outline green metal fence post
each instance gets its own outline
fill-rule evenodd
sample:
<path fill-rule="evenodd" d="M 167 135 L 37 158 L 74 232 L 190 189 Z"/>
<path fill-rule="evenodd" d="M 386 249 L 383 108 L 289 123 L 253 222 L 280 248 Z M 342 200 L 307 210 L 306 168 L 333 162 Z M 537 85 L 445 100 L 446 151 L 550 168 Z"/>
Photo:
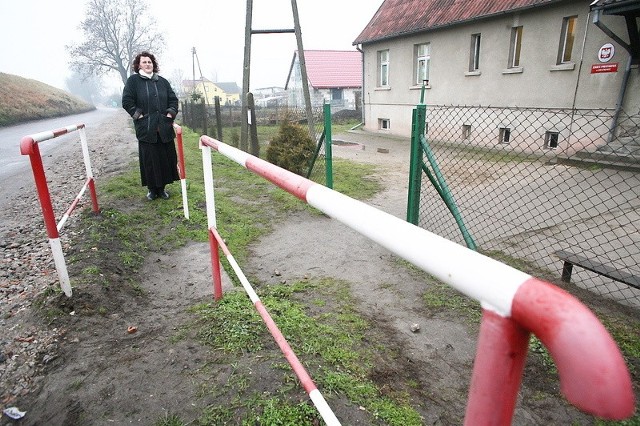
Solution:
<path fill-rule="evenodd" d="M 408 192 L 407 217 L 407 222 L 418 225 L 421 178 L 421 169 L 420 165 L 422 161 L 422 156 L 420 140 L 420 135 L 424 134 L 426 114 L 426 105 L 420 104 L 413 109 L 412 120 L 411 152 L 410 157 L 409 185 Z"/>
<path fill-rule="evenodd" d="M 450 212 L 451 212 L 460 230 L 468 248 L 475 251 L 477 248 L 475 243 L 465 224 L 452 194 L 441 172 L 434 155 L 424 135 L 420 135 L 420 144 L 434 172 L 435 177 L 439 185 L 439 189 L 438 191 Z"/>
<path fill-rule="evenodd" d="M 413 111 L 412 120 L 411 152 L 410 161 L 409 182 L 407 212 L 407 221 L 418 226 L 419 216 L 420 195 L 422 180 L 422 173 L 425 173 L 453 216 L 469 249 L 476 250 L 476 244 L 464 223 L 461 214 L 441 172 L 434 155 L 427 141 L 426 134 L 426 104 L 424 103 L 425 85 L 423 84 L 419 103 Z M 423 160 L 423 155 L 427 157 L 428 163 L 433 170 L 433 174 Z"/>
<path fill-rule="evenodd" d="M 325 147 L 325 156 L 326 178 L 326 186 L 331 189 L 333 189 L 332 161 L 332 143 L 331 120 L 331 106 L 329 103 L 325 103 L 323 108 L 324 118 Z"/>

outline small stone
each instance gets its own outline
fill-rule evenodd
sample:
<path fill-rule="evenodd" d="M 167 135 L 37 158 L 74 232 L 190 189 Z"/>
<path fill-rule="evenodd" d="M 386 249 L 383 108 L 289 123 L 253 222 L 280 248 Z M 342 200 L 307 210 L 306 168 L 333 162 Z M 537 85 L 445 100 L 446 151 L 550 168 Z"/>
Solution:
<path fill-rule="evenodd" d="M 412 324 L 410 328 L 413 333 L 419 332 L 420 328 L 419 324 L 415 323 L 413 324 Z"/>

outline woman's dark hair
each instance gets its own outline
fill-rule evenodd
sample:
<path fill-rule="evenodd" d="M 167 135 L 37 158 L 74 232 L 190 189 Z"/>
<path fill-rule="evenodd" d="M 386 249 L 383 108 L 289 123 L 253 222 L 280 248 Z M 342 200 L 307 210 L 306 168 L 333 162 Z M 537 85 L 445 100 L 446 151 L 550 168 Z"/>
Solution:
<path fill-rule="evenodd" d="M 158 63 L 154 55 L 146 51 L 143 51 L 136 55 L 132 64 L 132 69 L 134 73 L 138 72 L 140 68 L 140 61 L 141 57 L 146 57 L 150 58 L 153 64 L 153 72 L 158 74 L 159 70 Z"/>

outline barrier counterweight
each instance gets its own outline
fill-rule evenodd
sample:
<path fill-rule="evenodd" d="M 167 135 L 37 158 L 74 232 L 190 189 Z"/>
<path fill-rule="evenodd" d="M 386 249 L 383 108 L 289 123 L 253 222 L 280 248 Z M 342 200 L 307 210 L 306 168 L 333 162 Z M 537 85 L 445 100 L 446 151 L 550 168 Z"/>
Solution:
<path fill-rule="evenodd" d="M 510 424 L 516 402 L 528 346 L 529 333 L 535 334 L 549 351 L 558 368 L 562 392 L 569 401 L 581 410 L 606 419 L 623 419 L 633 415 L 635 402 L 630 376 L 623 358 L 615 342 L 592 312 L 570 294 L 548 283 L 388 214 L 209 137 L 201 135 L 200 144 L 213 149 L 381 245 L 397 255 L 481 303 L 483 314 L 465 421 L 467 425 L 490 424 Z M 206 190 L 214 184 L 205 176 Z"/>
<path fill-rule="evenodd" d="M 61 287 L 67 297 L 72 296 L 72 291 L 60 240 L 59 233 L 85 192 L 89 187 L 92 203 L 92 209 L 94 213 L 98 213 L 99 209 L 95 187 L 94 177 L 92 171 L 84 124 L 79 124 L 26 136 L 22 138 L 20 145 L 21 155 L 29 155 L 35 183 L 52 252 Z M 79 131 L 81 145 L 86 174 L 87 178 L 82 188 L 57 225 L 54 213 L 44 168 L 38 144 L 74 131 Z"/>

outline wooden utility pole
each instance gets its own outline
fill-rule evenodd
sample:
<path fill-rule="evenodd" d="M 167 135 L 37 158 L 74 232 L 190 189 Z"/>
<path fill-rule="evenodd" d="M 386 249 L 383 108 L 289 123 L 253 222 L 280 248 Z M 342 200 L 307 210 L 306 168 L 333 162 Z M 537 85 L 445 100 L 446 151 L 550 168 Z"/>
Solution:
<path fill-rule="evenodd" d="M 247 97 L 249 92 L 250 78 L 251 37 L 252 33 L 252 18 L 253 0 L 247 0 L 246 18 L 245 27 L 245 43 L 244 50 L 243 73 L 243 80 L 241 102 L 241 130 L 240 149 L 247 152 L 248 144 L 248 101 Z"/>
<path fill-rule="evenodd" d="M 298 56 L 301 72 L 303 91 L 305 102 L 308 126 L 310 135 L 314 141 L 316 140 L 315 129 L 311 102 L 308 84 L 308 79 L 306 67 L 306 63 L 304 53 L 297 6 L 297 0 L 291 0 L 293 14 L 295 35 L 297 40 Z"/>
<path fill-rule="evenodd" d="M 301 70 L 303 93 L 305 99 L 307 119 L 310 135 L 315 141 L 315 134 L 311 101 L 310 97 L 305 59 L 298 13 L 297 0 L 291 0 L 294 25 L 294 29 L 252 30 L 252 18 L 253 0 L 247 0 L 245 31 L 244 63 L 243 70 L 243 82 L 241 102 L 242 115 L 241 120 L 241 134 L 240 149 L 247 151 L 248 147 L 248 127 L 249 115 L 248 102 L 250 75 L 251 40 L 252 34 L 269 34 L 294 33 L 296 36 L 299 62 Z"/>

